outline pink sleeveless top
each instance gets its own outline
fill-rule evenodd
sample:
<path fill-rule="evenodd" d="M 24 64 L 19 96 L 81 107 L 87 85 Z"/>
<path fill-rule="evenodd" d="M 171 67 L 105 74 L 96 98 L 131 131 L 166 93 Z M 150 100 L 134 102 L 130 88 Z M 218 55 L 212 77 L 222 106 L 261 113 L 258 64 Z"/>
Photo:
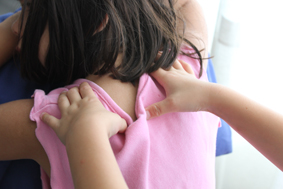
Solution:
<path fill-rule="evenodd" d="M 133 121 L 110 97 L 101 87 L 90 81 L 83 79 L 78 79 L 72 85 L 54 90 L 46 96 L 42 90 L 36 90 L 34 94 L 34 106 L 30 114 L 30 119 L 37 122 L 36 135 L 48 155 L 51 167 L 51 175 L 49 179 L 45 172 L 41 170 L 42 178 L 43 188 L 64 189 L 70 189 L 74 188 L 67 155 L 65 147 L 57 137 L 53 130 L 43 123 L 40 119 L 40 116 L 44 111 L 59 118 L 60 114 L 57 104 L 57 99 L 60 93 L 80 84 L 85 81 L 89 83 L 100 100 L 107 110 L 117 113 L 126 120 L 129 126 L 124 134 L 117 134 L 110 138 L 111 145 L 123 175 L 130 189 L 131 188 L 151 189 L 163 188 L 210 189 L 215 188 L 215 161 L 216 139 L 217 130 L 220 123 L 219 118 L 207 112 L 171 113 L 146 121 L 146 115 L 145 108 L 151 104 L 162 100 L 166 97 L 163 88 L 153 79 L 145 73 L 140 79 L 136 101 L 135 109 L 137 120 Z M 193 68 L 195 73 L 199 73 L 200 66 L 198 61 L 188 57 L 179 55 L 179 58 L 189 63 Z M 207 76 L 204 70 L 201 80 L 207 80 Z"/>

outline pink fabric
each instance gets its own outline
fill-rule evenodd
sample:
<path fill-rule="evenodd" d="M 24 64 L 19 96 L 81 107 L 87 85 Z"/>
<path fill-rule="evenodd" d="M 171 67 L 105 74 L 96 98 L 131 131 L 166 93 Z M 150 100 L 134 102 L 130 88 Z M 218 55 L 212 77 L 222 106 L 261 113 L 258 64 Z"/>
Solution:
<path fill-rule="evenodd" d="M 47 112 L 59 118 L 60 114 L 57 104 L 57 99 L 60 93 L 80 84 L 85 81 L 89 83 L 100 100 L 107 109 L 118 114 L 127 121 L 129 126 L 125 134 L 118 134 L 109 139 L 110 141 L 118 163 L 129 188 L 170 188 L 211 189 L 215 188 L 215 172 L 214 168 L 215 164 L 216 137 L 217 129 L 219 125 L 219 118 L 209 113 L 204 112 L 190 113 L 170 113 L 148 121 L 146 119 L 145 107 L 151 104 L 159 101 L 165 98 L 165 93 L 161 86 L 154 80 L 149 75 L 145 74 L 140 79 L 135 109 L 137 120 L 133 122 L 130 116 L 125 113 L 108 95 L 104 90 L 94 83 L 84 79 L 79 79 L 72 85 L 54 90 L 47 95 L 42 91 L 36 89 L 34 99 L 35 103 L 30 115 L 31 120 L 37 121 L 36 136 L 44 148 L 48 156 L 51 166 L 51 174 L 50 181 L 42 170 L 42 180 L 45 188 L 48 188 L 49 182 L 53 189 L 69 189 L 74 188 L 65 147 L 57 137 L 53 130 L 40 121 L 40 113 Z M 180 56 L 180 58 L 192 65 L 195 73 L 199 73 L 199 62 L 185 56 Z M 208 80 L 205 71 L 200 80 Z"/>

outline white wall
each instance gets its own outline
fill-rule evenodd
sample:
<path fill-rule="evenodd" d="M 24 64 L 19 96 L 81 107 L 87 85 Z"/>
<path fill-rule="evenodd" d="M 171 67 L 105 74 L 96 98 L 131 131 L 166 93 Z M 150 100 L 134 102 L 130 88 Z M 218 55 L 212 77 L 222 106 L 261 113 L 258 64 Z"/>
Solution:
<path fill-rule="evenodd" d="M 219 82 L 230 87 L 268 107 L 277 111 L 283 114 L 283 59 L 280 54 L 283 54 L 283 1 L 275 0 L 248 0 L 244 1 L 234 0 L 222 0 L 226 3 L 229 1 L 234 1 L 228 10 L 224 11 L 226 18 L 230 18 L 230 23 L 225 24 L 235 28 L 233 30 L 224 32 L 217 32 L 212 49 L 213 61 L 217 77 Z M 228 155 L 217 158 L 216 163 L 217 189 L 279 189 L 283 188 L 283 175 L 281 171 L 272 164 L 239 135 L 233 131 L 233 153 Z M 225 35 L 231 36 L 230 40 Z M 225 29 L 227 27 L 221 26 Z"/>
<path fill-rule="evenodd" d="M 209 52 L 210 52 L 212 47 L 215 30 L 216 22 L 217 22 L 218 12 L 220 0 L 198 0 L 199 4 L 203 7 L 203 12 L 206 19 L 207 26 L 208 28 L 208 32 Z"/>

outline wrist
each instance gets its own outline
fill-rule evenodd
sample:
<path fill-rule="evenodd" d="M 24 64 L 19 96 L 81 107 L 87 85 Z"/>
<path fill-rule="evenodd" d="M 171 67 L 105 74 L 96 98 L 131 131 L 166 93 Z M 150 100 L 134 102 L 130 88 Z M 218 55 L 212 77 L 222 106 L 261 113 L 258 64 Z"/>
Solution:
<path fill-rule="evenodd" d="M 90 125 L 87 123 L 80 123 L 82 124 L 75 125 L 70 129 L 68 131 L 65 136 L 65 141 L 66 148 L 75 144 L 82 143 L 89 140 L 95 139 L 95 140 L 103 138 L 104 139 L 105 137 L 108 141 L 108 133 L 106 128 L 98 124 L 94 124 Z"/>
<path fill-rule="evenodd" d="M 219 108 L 220 104 L 224 99 L 223 98 L 223 93 L 225 89 L 225 87 L 219 84 L 213 83 L 209 83 L 209 86 L 207 94 L 208 95 L 207 98 L 205 107 L 205 111 L 215 114 L 217 113 L 217 109 Z"/>
<path fill-rule="evenodd" d="M 196 109 L 192 111 L 209 111 L 211 107 L 212 106 L 211 101 L 213 97 L 212 95 L 214 86 L 213 87 L 213 83 L 212 83 L 201 81 L 198 80 L 197 87 L 193 93 L 195 93 L 194 97 L 193 98 L 194 100 L 193 105 L 194 103 L 196 107 L 195 107 Z M 189 92 L 190 94 L 190 91 Z"/>

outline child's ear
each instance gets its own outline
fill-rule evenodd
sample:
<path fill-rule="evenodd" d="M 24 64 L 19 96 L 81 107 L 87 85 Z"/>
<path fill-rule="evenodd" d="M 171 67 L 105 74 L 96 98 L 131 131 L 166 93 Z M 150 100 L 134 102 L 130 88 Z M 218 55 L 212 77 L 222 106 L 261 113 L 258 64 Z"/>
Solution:
<path fill-rule="evenodd" d="M 95 32 L 96 33 L 102 31 L 106 26 L 109 20 L 108 14 L 106 14 L 104 19 L 103 20 L 100 25 Z"/>

